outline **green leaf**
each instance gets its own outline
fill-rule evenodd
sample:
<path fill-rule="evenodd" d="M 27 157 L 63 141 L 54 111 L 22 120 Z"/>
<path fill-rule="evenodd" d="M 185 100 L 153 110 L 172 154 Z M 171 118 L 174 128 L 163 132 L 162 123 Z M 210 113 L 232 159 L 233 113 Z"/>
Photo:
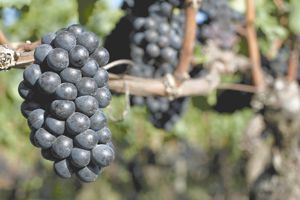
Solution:
<path fill-rule="evenodd" d="M 77 0 L 78 6 L 79 22 L 84 25 L 88 23 L 89 19 L 93 12 L 95 5 L 95 4 L 97 0 Z"/>
<path fill-rule="evenodd" d="M 300 1 L 298 0 L 291 0 L 290 8 L 291 8 L 290 12 L 289 21 L 289 26 L 292 31 L 296 34 L 299 34 L 300 32 Z"/>

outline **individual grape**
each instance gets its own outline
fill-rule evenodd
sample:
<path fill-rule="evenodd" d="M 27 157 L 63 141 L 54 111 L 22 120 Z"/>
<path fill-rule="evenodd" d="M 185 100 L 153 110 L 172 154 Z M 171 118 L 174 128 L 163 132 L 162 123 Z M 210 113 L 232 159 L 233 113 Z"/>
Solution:
<path fill-rule="evenodd" d="M 160 10 L 162 14 L 166 16 L 170 16 L 172 12 L 173 7 L 170 3 L 166 2 L 162 2 L 160 6 Z"/>
<path fill-rule="evenodd" d="M 69 56 L 67 51 L 61 48 L 56 48 L 54 49 L 48 53 L 47 59 L 47 63 L 50 69 L 51 68 L 53 71 L 58 72 L 59 72 L 68 67 L 69 63 Z"/>
<path fill-rule="evenodd" d="M 72 68 L 68 68 L 64 69 L 64 70 L 60 72 L 60 76 L 63 82 L 67 82 L 75 84 L 79 82 L 81 80 L 82 76 L 82 74 L 80 70 Z"/>
<path fill-rule="evenodd" d="M 97 87 L 97 84 L 93 78 L 85 77 L 84 77 L 76 84 L 76 88 L 77 86 L 79 96 L 87 95 L 91 95 L 92 94 L 96 91 Z"/>
<path fill-rule="evenodd" d="M 139 30 L 142 28 L 145 22 L 145 19 L 141 17 L 140 18 L 136 18 L 133 23 L 133 25 L 134 29 Z"/>
<path fill-rule="evenodd" d="M 72 33 L 77 37 L 85 31 L 84 27 L 79 24 L 74 24 L 70 26 L 67 28 L 68 31 Z"/>
<path fill-rule="evenodd" d="M 57 88 L 61 83 L 61 80 L 59 75 L 53 72 L 48 72 L 50 71 L 43 73 L 38 80 L 38 84 L 40 89 L 47 94 L 53 94 Z"/>
<path fill-rule="evenodd" d="M 111 98 L 111 94 L 108 88 L 106 87 L 101 87 L 103 88 L 98 88 L 96 91 L 94 96 L 97 100 L 99 104 L 100 109 L 101 108 L 104 108 L 108 106 L 110 102 Z"/>
<path fill-rule="evenodd" d="M 66 31 L 62 31 L 58 33 L 57 34 L 54 40 L 54 44 L 56 48 L 61 48 L 67 50 L 65 51 L 70 51 L 71 49 L 75 47 L 76 43 L 76 38 L 74 34 L 70 32 Z"/>
<path fill-rule="evenodd" d="M 159 27 L 158 25 L 158 32 L 163 36 L 165 36 L 169 34 L 170 30 L 170 25 L 166 23 L 162 23 Z"/>
<path fill-rule="evenodd" d="M 23 81 L 19 84 L 18 88 L 18 92 L 21 97 L 26 100 L 30 100 L 33 99 L 34 95 L 34 93 L 32 89 L 25 84 L 25 81 Z"/>
<path fill-rule="evenodd" d="M 90 129 L 87 129 L 87 130 L 77 135 L 74 139 L 75 143 L 79 146 L 84 149 L 90 150 L 91 149 L 97 144 L 98 140 L 98 138 L 96 132 Z"/>
<path fill-rule="evenodd" d="M 71 154 L 71 161 L 75 166 L 80 168 L 83 167 L 87 166 L 89 164 L 90 160 L 90 151 L 79 148 L 73 148 Z"/>
<path fill-rule="evenodd" d="M 155 21 L 151 18 L 146 18 L 145 22 L 144 23 L 145 30 L 146 28 L 147 30 L 150 29 L 154 29 L 156 25 Z"/>
<path fill-rule="evenodd" d="M 93 78 L 96 82 L 97 85 L 100 89 L 100 87 L 104 87 L 105 85 L 108 81 L 108 72 L 105 70 L 101 68 L 100 67 L 96 73 Z"/>
<path fill-rule="evenodd" d="M 75 112 L 75 105 L 73 101 L 63 100 L 56 100 L 52 102 L 50 107 L 50 111 L 53 115 L 59 119 L 64 120 L 65 120 Z"/>
<path fill-rule="evenodd" d="M 34 54 L 34 58 L 36 63 L 39 64 L 43 64 L 46 59 L 46 58 L 49 53 L 53 49 L 51 45 L 47 44 L 43 44 L 39 46 L 35 49 Z"/>
<path fill-rule="evenodd" d="M 151 58 L 155 58 L 159 56 L 160 52 L 160 50 L 158 46 L 154 44 L 148 44 L 146 47 L 146 51 L 149 55 Z"/>
<path fill-rule="evenodd" d="M 21 111 L 24 117 L 27 118 L 32 111 L 37 109 L 41 107 L 41 105 L 40 104 L 33 101 L 24 101 L 21 105 Z"/>
<path fill-rule="evenodd" d="M 152 30 L 147 30 L 145 33 L 145 40 L 150 43 L 155 43 L 157 41 L 159 37 L 156 31 Z"/>
<path fill-rule="evenodd" d="M 73 173 L 69 163 L 66 159 L 64 159 L 59 161 L 58 161 L 54 163 L 54 170 L 56 174 L 62 178 L 71 178 L 72 174 Z"/>
<path fill-rule="evenodd" d="M 63 83 L 61 84 L 57 87 L 55 92 L 56 96 L 58 99 L 67 100 L 72 100 L 76 99 L 77 95 L 77 89 L 73 84 L 69 83 Z"/>
<path fill-rule="evenodd" d="M 70 50 L 69 55 L 70 62 L 72 65 L 73 66 L 77 68 L 81 68 L 85 63 L 87 60 L 89 56 L 89 53 L 86 48 L 80 45 L 76 45 L 75 47 Z"/>
<path fill-rule="evenodd" d="M 135 60 L 140 59 L 140 60 L 137 61 L 143 60 L 141 59 L 139 58 L 142 58 L 144 55 L 144 50 L 141 48 L 134 46 L 132 46 L 131 53 L 131 57 L 137 59 Z"/>
<path fill-rule="evenodd" d="M 56 161 L 57 159 L 53 154 L 50 148 L 48 149 L 41 149 L 41 154 L 44 159 L 51 161 Z"/>
<path fill-rule="evenodd" d="M 97 132 L 98 138 L 98 143 L 103 144 L 105 144 L 109 142 L 110 140 L 111 142 L 111 132 L 108 127 L 105 127 L 103 128 Z"/>
<path fill-rule="evenodd" d="M 29 85 L 33 87 L 38 80 L 42 73 L 41 70 L 40 66 L 36 64 L 31 64 L 30 66 L 26 67 L 26 68 L 23 73 L 23 78 L 25 82 Z"/>
<path fill-rule="evenodd" d="M 45 128 L 54 135 L 60 135 L 64 134 L 65 128 L 65 121 L 62 121 L 54 118 L 50 116 L 48 116 L 47 118 L 46 116 L 45 123 Z"/>
<path fill-rule="evenodd" d="M 164 48 L 169 46 L 170 42 L 168 37 L 164 36 L 160 36 L 158 40 L 158 44 L 160 48 Z"/>
<path fill-rule="evenodd" d="M 41 40 L 42 44 L 52 44 L 56 36 L 56 34 L 54 33 L 48 33 L 44 35 Z"/>
<path fill-rule="evenodd" d="M 31 129 L 36 129 L 36 130 L 42 127 L 44 123 L 45 117 L 45 110 L 41 109 L 35 109 L 37 110 L 33 110 L 28 116 L 28 124 Z"/>
<path fill-rule="evenodd" d="M 95 113 L 98 108 L 98 103 L 97 99 L 92 96 L 82 96 L 75 99 L 75 103 L 77 111 L 78 111 L 90 117 L 91 116 Z"/>
<path fill-rule="evenodd" d="M 182 42 L 181 38 L 177 35 L 175 35 L 171 37 L 170 39 L 171 43 L 170 41 L 171 48 L 172 47 L 176 49 L 180 49 L 181 47 Z"/>
<path fill-rule="evenodd" d="M 97 62 L 93 59 L 88 59 L 87 61 L 81 69 L 83 76 L 90 77 L 94 77 L 97 72 L 99 68 L 99 66 Z"/>
<path fill-rule="evenodd" d="M 109 165 L 114 159 L 114 152 L 112 148 L 111 149 L 108 145 L 98 144 L 100 145 L 96 145 L 92 150 L 92 157 L 93 161 L 99 165 L 100 166 L 105 167 Z"/>
<path fill-rule="evenodd" d="M 55 157 L 57 157 L 59 159 L 63 159 L 68 157 L 71 153 L 73 146 L 73 140 L 70 138 L 63 135 L 61 135 L 57 137 L 53 143 L 51 149 Z"/>
<path fill-rule="evenodd" d="M 66 126 L 69 133 L 74 136 L 87 130 L 90 126 L 90 122 L 89 118 L 85 115 L 81 113 L 77 112 L 74 112 L 66 121 Z"/>
<path fill-rule="evenodd" d="M 95 131 L 97 131 L 101 129 L 106 126 L 107 120 L 103 112 L 99 109 L 97 110 L 96 110 L 95 114 L 90 117 L 90 128 Z"/>
<path fill-rule="evenodd" d="M 77 40 L 78 44 L 82 45 L 83 46 L 87 49 L 90 54 L 92 54 L 96 49 L 99 45 L 99 41 L 97 37 L 94 33 L 86 31 L 87 32 L 84 32 L 79 35 L 78 34 Z"/>
<path fill-rule="evenodd" d="M 31 131 L 29 138 L 32 145 L 34 145 L 34 146 L 39 148 L 40 147 L 37 143 L 35 139 L 35 136 L 36 130 L 32 130 L 34 131 Z"/>
<path fill-rule="evenodd" d="M 109 60 L 109 54 L 108 52 L 105 48 L 101 47 L 99 48 L 97 48 L 91 56 L 92 58 L 96 60 L 99 65 L 99 66 L 103 66 L 107 64 Z"/>
<path fill-rule="evenodd" d="M 137 33 L 136 35 L 135 33 L 132 39 L 133 43 L 137 45 L 142 45 L 143 41 L 145 37 L 145 34 L 143 33 Z"/>
<path fill-rule="evenodd" d="M 98 175 L 100 172 L 100 168 L 97 166 L 93 164 L 90 164 L 90 165 L 81 169 L 76 172 L 77 177 L 82 181 L 85 182 L 93 182 L 97 179 Z"/>
<path fill-rule="evenodd" d="M 44 129 L 43 128 L 39 128 L 36 132 L 34 136 L 34 140 L 38 146 L 42 148 L 43 149 L 47 149 L 51 147 L 56 138 L 54 137 L 56 136 L 54 136 Z"/>
<path fill-rule="evenodd" d="M 161 55 L 161 56 L 166 62 L 171 63 L 172 61 L 176 59 L 176 52 L 171 48 L 167 47 L 163 49 L 162 48 Z"/>

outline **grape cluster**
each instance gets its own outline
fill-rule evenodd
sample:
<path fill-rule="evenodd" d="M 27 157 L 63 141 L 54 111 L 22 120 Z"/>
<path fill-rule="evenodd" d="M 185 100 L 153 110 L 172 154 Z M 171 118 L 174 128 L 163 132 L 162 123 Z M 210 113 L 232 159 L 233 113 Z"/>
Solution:
<path fill-rule="evenodd" d="M 35 63 L 27 67 L 23 74 L 23 80 L 20 84 L 18 90 L 21 97 L 25 100 L 21 106 L 21 113 L 27 118 L 28 124 L 31 130 L 30 140 L 33 145 L 41 149 L 41 153 L 44 158 L 54 162 L 54 170 L 59 177 L 66 178 L 70 178 L 74 172 L 80 180 L 86 182 L 90 182 L 95 181 L 102 169 L 110 164 L 114 158 L 114 150 L 111 140 L 111 133 L 107 125 L 107 121 L 102 109 L 110 104 L 111 94 L 107 86 L 108 76 L 108 72 L 101 67 L 109 62 L 109 54 L 105 48 L 99 46 L 99 41 L 97 37 L 94 33 L 87 31 L 80 25 L 75 24 L 59 30 L 55 33 L 48 33 L 42 37 L 42 44 L 35 49 L 34 55 Z"/>
<path fill-rule="evenodd" d="M 229 0 L 203 0 L 201 5 L 201 9 L 198 14 L 198 27 L 199 25 L 198 32 L 198 38 L 201 43 L 205 43 L 208 40 L 212 40 L 219 44 L 219 46 L 225 49 L 229 49 L 233 47 L 236 41 L 237 29 L 237 24 L 244 20 L 242 14 L 232 9 L 229 4 Z"/>
<path fill-rule="evenodd" d="M 184 19 L 183 13 L 174 13 L 174 8 L 179 4 L 163 1 L 159 1 L 149 7 L 149 17 L 138 17 L 133 20 L 133 31 L 131 37 L 131 59 L 137 64 L 130 70 L 130 74 L 137 76 L 149 78 L 161 78 L 167 74 L 172 74 L 173 73 L 178 62 L 179 52 L 182 44 Z M 181 98 L 171 101 L 165 97 L 143 97 L 131 96 L 131 103 L 134 105 L 146 105 L 150 113 L 150 120 L 155 127 L 170 130 L 178 120 L 185 110 L 186 106 L 187 98 Z"/>

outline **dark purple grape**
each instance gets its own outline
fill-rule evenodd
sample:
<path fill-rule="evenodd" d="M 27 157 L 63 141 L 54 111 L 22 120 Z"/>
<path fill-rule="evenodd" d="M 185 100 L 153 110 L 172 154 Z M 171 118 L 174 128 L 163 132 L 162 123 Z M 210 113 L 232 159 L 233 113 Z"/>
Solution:
<path fill-rule="evenodd" d="M 99 66 L 103 66 L 107 64 L 109 61 L 109 55 L 108 51 L 104 48 L 102 47 L 98 47 L 100 48 L 97 48 L 91 56 L 92 58 L 96 60 L 99 65 Z"/>
<path fill-rule="evenodd" d="M 108 146 L 109 145 L 100 144 L 98 145 L 96 145 L 92 150 L 92 158 L 94 162 L 98 165 L 102 167 L 105 167 L 109 165 L 114 159 L 114 153 L 113 149 Z"/>
<path fill-rule="evenodd" d="M 97 72 L 99 68 L 99 66 L 97 62 L 93 59 L 88 59 L 87 61 L 81 69 L 83 76 L 90 77 L 96 76 L 95 75 Z"/>
<path fill-rule="evenodd" d="M 44 159 L 51 161 L 56 161 L 57 159 L 53 154 L 51 150 L 52 149 L 41 149 L 41 154 Z"/>
<path fill-rule="evenodd" d="M 90 119 L 85 115 L 81 113 L 76 112 L 70 116 L 66 121 L 66 123 L 67 129 L 69 134 L 73 135 L 73 136 L 83 132 L 87 130 L 90 126 Z"/>
<path fill-rule="evenodd" d="M 33 87 L 38 80 L 42 73 L 40 66 L 37 64 L 31 64 L 30 66 L 26 67 L 26 68 L 23 73 L 23 78 L 25 82 L 29 85 Z"/>
<path fill-rule="evenodd" d="M 74 142 L 80 147 L 84 149 L 90 150 L 91 149 L 98 143 L 98 137 L 95 131 L 91 130 L 92 129 L 87 129 L 87 130 L 79 134 L 74 138 Z"/>
<path fill-rule="evenodd" d="M 75 105 L 73 101 L 63 100 L 56 100 L 51 103 L 50 110 L 53 115 L 59 119 L 64 120 L 65 120 L 75 112 Z"/>
<path fill-rule="evenodd" d="M 73 172 L 69 163 L 65 158 L 64 160 L 62 160 L 55 162 L 53 167 L 56 174 L 62 178 L 71 178 Z"/>
<path fill-rule="evenodd" d="M 90 117 L 91 116 L 94 114 L 95 114 L 96 110 L 99 108 L 97 99 L 92 96 L 88 96 L 88 95 L 86 96 L 82 96 L 75 99 L 75 103 L 77 111 L 78 111 Z"/>
<path fill-rule="evenodd" d="M 151 18 L 147 18 L 144 23 L 144 27 L 148 30 L 149 29 L 154 29 L 156 25 L 155 21 Z"/>
<path fill-rule="evenodd" d="M 51 147 L 56 138 L 54 137 L 56 136 L 54 136 L 44 129 L 43 128 L 39 128 L 35 133 L 34 137 L 34 141 L 35 141 L 37 145 L 43 149 L 47 149 Z"/>
<path fill-rule="evenodd" d="M 44 35 L 41 40 L 42 44 L 52 44 L 56 36 L 56 34 L 54 33 L 48 33 Z"/>
<path fill-rule="evenodd" d="M 79 96 L 87 95 L 91 95 L 92 94 L 96 91 L 97 87 L 97 84 L 93 78 L 84 77 L 76 84 L 76 88 L 77 86 Z"/>
<path fill-rule="evenodd" d="M 22 114 L 26 119 L 32 111 L 37 109 L 42 107 L 41 106 L 40 104 L 33 101 L 24 101 L 21 105 L 21 110 Z"/>
<path fill-rule="evenodd" d="M 67 28 L 68 31 L 72 33 L 77 37 L 85 31 L 84 27 L 79 24 L 74 24 L 70 26 Z"/>
<path fill-rule="evenodd" d="M 75 166 L 80 168 L 84 167 L 88 165 L 90 161 L 90 151 L 79 148 L 73 148 L 70 156 L 71 160 L 71 161 Z"/>
<path fill-rule="evenodd" d="M 97 85 L 100 89 L 100 87 L 104 87 L 108 81 L 109 78 L 108 73 L 107 71 L 101 68 L 100 67 L 96 73 L 93 78 L 96 82 Z"/>
<path fill-rule="evenodd" d="M 54 71 L 56 72 L 60 72 L 61 71 L 69 66 L 69 56 L 67 51 L 61 48 L 56 48 L 54 49 L 48 53 L 47 59 L 47 63 L 49 67 L 50 68 Z"/>
<path fill-rule="evenodd" d="M 111 98 L 111 94 L 108 88 L 106 87 L 101 87 L 103 88 L 98 88 L 95 93 L 94 96 L 97 100 L 99 104 L 100 109 L 101 108 L 104 108 L 108 106 L 110 102 Z"/>
<path fill-rule="evenodd" d="M 169 46 L 170 42 L 168 37 L 164 36 L 160 36 L 158 40 L 158 43 L 159 47 L 164 48 Z"/>
<path fill-rule="evenodd" d="M 60 84 L 57 88 L 55 92 L 57 98 L 59 99 L 68 100 L 72 100 L 76 99 L 77 95 L 77 88 L 71 83 L 64 83 Z"/>
<path fill-rule="evenodd" d="M 28 124 L 31 129 L 35 129 L 36 130 L 42 127 L 44 123 L 45 117 L 45 110 L 38 108 L 40 109 L 33 110 L 28 116 Z"/>
<path fill-rule="evenodd" d="M 32 130 L 34 131 L 31 131 L 30 136 L 29 138 L 32 145 L 39 148 L 40 147 L 37 143 L 35 139 L 35 136 L 36 130 Z"/>
<path fill-rule="evenodd" d="M 145 34 L 143 33 L 138 33 L 134 34 L 132 39 L 134 44 L 137 45 L 142 45 L 142 43 L 145 37 Z"/>
<path fill-rule="evenodd" d="M 54 135 L 62 135 L 64 133 L 65 129 L 65 121 L 62 121 L 54 118 L 50 116 L 48 116 L 45 121 L 45 127 L 48 131 Z"/>
<path fill-rule="evenodd" d="M 44 72 L 40 77 L 38 80 L 39 88 L 44 92 L 47 94 L 53 94 L 57 88 L 61 83 L 61 81 L 60 76 L 53 72 Z"/>
<path fill-rule="evenodd" d="M 84 32 L 79 35 L 78 34 L 77 40 L 78 44 L 82 45 L 83 46 L 87 49 L 90 54 L 94 52 L 95 50 L 99 45 L 99 41 L 96 35 L 92 32 L 85 31 L 87 32 Z"/>
<path fill-rule="evenodd" d="M 40 45 L 35 49 L 34 54 L 34 58 L 36 63 L 39 64 L 43 64 L 46 59 L 47 56 L 52 49 L 53 49 L 51 45 L 47 44 L 44 44 Z"/>
<path fill-rule="evenodd" d="M 79 69 L 69 68 L 69 67 L 60 72 L 60 76 L 63 82 L 67 82 L 75 84 L 79 82 L 81 80 L 82 76 L 82 74 L 80 70 Z"/>
<path fill-rule="evenodd" d="M 136 18 L 133 23 L 133 27 L 137 30 L 140 30 L 143 26 L 145 22 L 145 19 L 141 17 L 140 18 Z"/>
<path fill-rule="evenodd" d="M 161 57 L 166 61 L 170 63 L 171 62 L 175 60 L 176 58 L 176 51 L 173 49 L 168 47 L 163 49 L 162 49 L 161 53 Z"/>
<path fill-rule="evenodd" d="M 100 173 L 100 169 L 97 165 L 91 164 L 90 165 L 81 169 L 76 172 L 77 177 L 82 181 L 87 183 L 96 181 L 97 178 L 99 173 Z"/>
<path fill-rule="evenodd" d="M 160 52 L 160 50 L 158 46 L 154 44 L 148 44 L 146 47 L 146 51 L 149 55 L 151 58 L 155 58 L 159 56 Z"/>
<path fill-rule="evenodd" d="M 23 81 L 19 84 L 18 91 L 19 94 L 23 99 L 28 100 L 32 100 L 34 97 L 34 91 L 29 87 L 25 84 L 25 81 Z"/>
<path fill-rule="evenodd" d="M 157 41 L 159 37 L 156 31 L 152 30 L 147 30 L 145 33 L 145 40 L 150 43 L 155 43 Z"/>
<path fill-rule="evenodd" d="M 80 68 L 84 65 L 87 60 L 89 56 L 89 53 L 86 48 L 80 45 L 76 45 L 75 47 L 70 50 L 69 55 L 70 63 L 75 67 Z"/>
<path fill-rule="evenodd" d="M 106 126 L 107 120 L 103 112 L 99 109 L 95 112 L 95 114 L 90 117 L 90 123 L 91 121 L 90 127 L 92 130 L 97 131 L 101 129 Z"/>
<path fill-rule="evenodd" d="M 54 43 L 55 47 L 64 49 L 68 51 L 70 51 L 74 46 L 75 48 L 76 42 L 76 38 L 74 34 L 70 32 L 66 31 L 62 31 L 58 33 L 57 32 L 56 38 L 55 36 Z"/>
<path fill-rule="evenodd" d="M 68 157 L 71 153 L 73 146 L 73 141 L 72 139 L 67 137 L 63 135 L 59 135 L 61 136 L 58 136 L 54 142 L 53 142 L 51 150 L 52 150 L 54 156 L 58 158 L 59 159 L 63 159 Z"/>
<path fill-rule="evenodd" d="M 110 129 L 107 127 L 102 128 L 101 130 L 97 131 L 98 139 L 98 143 L 103 144 L 105 144 L 111 141 L 111 135 L 112 137 Z"/>

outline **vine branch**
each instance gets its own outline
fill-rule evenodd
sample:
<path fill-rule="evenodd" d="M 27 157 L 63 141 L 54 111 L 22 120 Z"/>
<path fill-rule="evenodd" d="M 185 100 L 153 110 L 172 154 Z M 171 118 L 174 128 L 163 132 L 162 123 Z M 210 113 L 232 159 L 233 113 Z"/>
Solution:
<path fill-rule="evenodd" d="M 180 52 L 180 56 L 178 64 L 174 73 L 174 75 L 178 83 L 179 82 L 180 83 L 189 77 L 188 73 L 190 65 L 193 59 L 193 55 L 194 43 L 196 36 L 196 27 L 197 29 L 196 20 L 196 16 L 197 10 L 200 6 L 200 4 L 201 0 L 196 7 L 195 5 L 195 1 L 191 0 L 186 0 L 187 7 L 185 12 L 186 18 L 184 34 L 184 37 L 182 47 Z"/>
<path fill-rule="evenodd" d="M 299 56 L 299 51 L 297 45 L 294 38 L 294 41 L 292 45 L 292 48 L 291 53 L 289 58 L 288 67 L 287 78 L 288 82 L 292 82 L 296 80 L 297 78 L 298 72 Z"/>
<path fill-rule="evenodd" d="M 252 64 L 252 73 L 253 81 L 255 85 L 258 89 L 259 91 L 263 91 L 265 88 L 265 83 L 261 66 L 261 61 L 259 49 L 257 39 L 255 24 L 255 1 L 253 0 L 246 0 L 246 18 L 247 26 L 246 24 L 247 38 L 249 51 L 251 64 Z"/>

